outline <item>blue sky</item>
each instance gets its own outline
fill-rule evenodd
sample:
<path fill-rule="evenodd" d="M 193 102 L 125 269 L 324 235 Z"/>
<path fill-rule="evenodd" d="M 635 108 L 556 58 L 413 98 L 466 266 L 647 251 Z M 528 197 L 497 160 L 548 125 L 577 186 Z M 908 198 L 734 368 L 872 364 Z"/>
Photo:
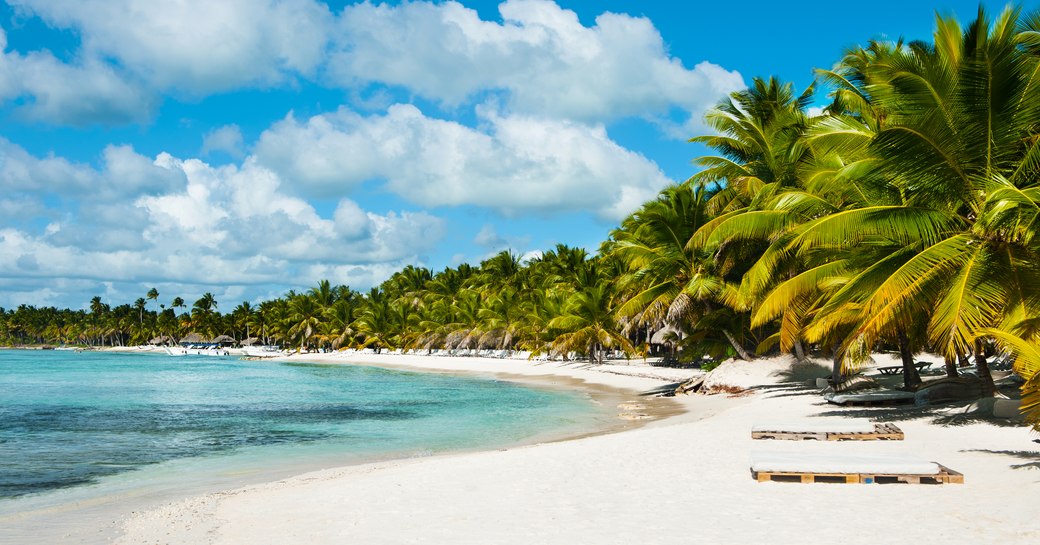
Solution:
<path fill-rule="evenodd" d="M 812 83 L 812 68 L 831 66 L 845 48 L 876 38 L 929 39 L 936 11 L 970 21 L 979 6 L 975 1 L 876 2 L 850 15 L 828 2 L 742 2 L 737 14 L 724 2 L 553 1 L 364 3 L 311 0 L 194 0 L 172 3 L 138 0 L 0 0 L 0 307 L 22 304 L 84 307 L 94 294 L 112 303 L 131 302 L 156 286 L 162 301 L 214 292 L 222 309 L 308 287 L 323 278 L 364 290 L 409 263 L 438 269 L 464 261 L 475 262 L 505 248 L 524 255 L 562 243 L 595 249 L 619 219 L 670 182 L 684 180 L 694 172 L 689 160 L 703 151 L 684 141 L 704 131 L 699 121 L 706 109 L 756 76 L 776 75 L 802 88 Z M 986 4 L 994 14 L 1004 4 Z"/>

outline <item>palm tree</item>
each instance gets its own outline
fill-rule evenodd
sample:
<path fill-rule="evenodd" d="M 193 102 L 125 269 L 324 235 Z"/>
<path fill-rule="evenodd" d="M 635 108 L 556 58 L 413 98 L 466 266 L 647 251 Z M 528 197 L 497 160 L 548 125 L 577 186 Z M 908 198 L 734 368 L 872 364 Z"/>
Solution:
<path fill-rule="evenodd" d="M 480 340 L 484 334 L 482 327 L 481 312 L 484 304 L 479 290 L 467 288 L 460 291 L 448 309 L 447 319 L 443 324 L 444 344 L 447 349 L 466 349 L 479 348 Z"/>
<path fill-rule="evenodd" d="M 138 330 L 137 335 L 141 337 L 144 333 L 143 328 L 143 315 L 146 305 L 146 300 L 143 298 L 139 298 L 134 302 L 134 307 L 138 312 Z"/>
<path fill-rule="evenodd" d="M 421 304 L 426 284 L 434 277 L 429 269 L 409 265 L 393 275 L 380 287 L 386 294 L 396 300 L 398 304 L 407 304 L 417 309 Z"/>
<path fill-rule="evenodd" d="M 214 311 L 217 309 L 217 301 L 211 292 L 205 292 L 193 305 L 191 313 L 191 322 L 194 327 L 200 328 L 209 336 L 213 335 L 213 328 L 212 319 Z"/>
<path fill-rule="evenodd" d="M 91 299 L 90 305 L 90 309 L 92 317 L 92 323 L 97 337 L 96 339 L 99 344 L 103 344 L 103 340 L 105 337 L 102 333 L 102 325 L 104 321 L 104 317 L 109 309 L 108 305 L 102 303 L 101 296 L 96 296 Z"/>
<path fill-rule="evenodd" d="M 1035 287 L 1040 276 L 1040 260 L 1034 240 L 1040 203 L 1040 166 L 1034 158 L 1040 154 L 1036 128 L 1040 123 L 1040 83 L 1034 77 L 1038 58 L 1019 47 L 1031 34 L 1019 33 L 1019 10 L 1007 9 L 992 25 L 981 8 L 977 19 L 963 31 L 953 19 L 938 18 L 934 45 L 919 43 L 885 52 L 884 61 L 863 65 L 860 92 L 884 118 L 868 148 L 873 157 L 869 179 L 889 185 L 900 197 L 897 202 L 835 213 L 802 230 L 790 248 L 806 254 L 816 248 L 887 247 L 883 259 L 854 277 L 835 297 L 836 301 L 853 303 L 861 310 L 842 348 L 849 364 L 854 364 L 881 338 L 898 337 L 910 330 L 915 316 L 927 316 L 927 340 L 950 361 L 974 353 L 987 394 L 994 390 L 986 360 L 986 343 L 980 332 L 1018 322 L 1040 310 L 1040 296 Z M 1036 26 L 1035 18 L 1021 23 Z"/>
<path fill-rule="evenodd" d="M 666 326 L 689 332 L 705 315 L 719 316 L 720 307 L 741 308 L 736 286 L 725 278 L 713 253 L 690 243 L 695 233 L 709 223 L 708 204 L 712 194 L 705 190 L 684 185 L 665 188 L 656 200 L 646 203 L 611 234 L 612 240 L 604 245 L 604 251 L 624 264 L 625 272 L 618 282 L 624 300 L 617 310 L 619 317 L 626 318 L 634 324 L 649 326 L 655 330 Z M 741 359 L 753 359 L 740 340 L 744 328 L 738 323 L 734 331 L 715 320 L 712 326 L 720 330 Z"/>
<path fill-rule="evenodd" d="M 329 280 L 325 279 L 319 281 L 317 285 L 309 290 L 308 293 L 321 310 L 329 308 L 334 303 L 336 296 L 336 291 L 333 289 Z"/>
<path fill-rule="evenodd" d="M 520 256 L 508 250 L 503 250 L 494 256 L 482 262 L 476 281 L 486 286 L 493 286 L 497 287 L 513 285 L 522 268 Z"/>
<path fill-rule="evenodd" d="M 523 301 L 519 292 L 512 287 L 506 286 L 500 288 L 488 298 L 487 304 L 478 310 L 478 317 L 481 321 L 480 329 L 484 332 L 478 341 L 481 345 L 500 349 L 513 348 L 520 334 L 524 317 Z"/>
<path fill-rule="evenodd" d="M 391 332 L 392 308 L 389 300 L 379 289 L 373 288 L 364 300 L 360 313 L 354 323 L 354 328 L 364 339 L 360 344 L 361 348 L 373 346 L 378 353 L 382 348 L 390 346 Z"/>
<path fill-rule="evenodd" d="M 716 187 L 717 193 L 712 197 L 710 213 L 723 215 L 753 206 L 761 197 L 763 192 L 769 193 L 779 188 L 797 185 L 797 169 L 808 150 L 800 145 L 800 138 L 807 124 L 806 109 L 812 101 L 813 86 L 796 96 L 790 83 L 783 83 L 775 78 L 764 79 L 754 78 L 750 88 L 733 93 L 705 116 L 705 121 L 717 134 L 694 137 L 691 142 L 703 144 L 716 151 L 719 155 L 699 157 L 694 163 L 705 168 L 687 181 L 699 188 Z"/>
<path fill-rule="evenodd" d="M 254 310 L 250 303 L 244 301 L 237 306 L 231 313 L 231 318 L 233 326 L 233 330 L 243 335 L 238 338 L 243 339 L 251 337 L 250 331 L 250 327 L 253 317 Z"/>
<path fill-rule="evenodd" d="M 328 329 L 326 333 L 329 343 L 333 349 L 337 349 L 344 345 L 348 345 L 355 332 L 353 325 L 357 306 L 356 293 L 348 291 L 348 295 L 339 297 L 332 306 L 325 311 L 323 317 Z"/>
<path fill-rule="evenodd" d="M 289 299 L 288 305 L 289 309 L 288 318 L 291 323 L 288 333 L 290 337 L 298 340 L 298 352 L 309 346 L 310 341 L 318 331 L 322 322 L 321 318 L 323 310 L 318 299 L 311 293 L 295 295 Z"/>
<path fill-rule="evenodd" d="M 603 363 L 604 356 L 608 348 L 619 348 L 628 353 L 635 352 L 634 348 L 628 340 L 621 332 L 612 310 L 611 290 L 607 284 L 597 284 L 576 293 L 568 299 L 564 314 L 549 321 L 549 327 L 557 331 L 557 336 L 551 344 L 554 353 L 566 357 L 569 352 L 585 353 L 591 362 Z"/>

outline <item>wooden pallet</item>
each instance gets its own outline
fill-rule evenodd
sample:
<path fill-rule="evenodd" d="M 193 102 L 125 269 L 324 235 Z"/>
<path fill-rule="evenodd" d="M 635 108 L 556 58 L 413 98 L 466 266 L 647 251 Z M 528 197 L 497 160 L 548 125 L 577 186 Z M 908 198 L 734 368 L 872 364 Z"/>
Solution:
<path fill-rule="evenodd" d="M 904 434 L 895 424 L 876 423 L 874 432 L 849 433 L 833 432 L 801 432 L 779 431 L 752 431 L 752 439 L 802 440 L 838 441 L 847 440 L 901 440 L 905 438 Z"/>
<path fill-rule="evenodd" d="M 852 474 L 838 473 L 782 472 L 758 472 L 752 471 L 752 476 L 759 482 L 773 481 L 811 483 L 845 483 L 850 484 L 897 483 L 920 484 L 924 483 L 933 484 L 964 484 L 964 475 L 939 464 L 940 471 L 936 474 L 884 474 L 856 473 Z"/>

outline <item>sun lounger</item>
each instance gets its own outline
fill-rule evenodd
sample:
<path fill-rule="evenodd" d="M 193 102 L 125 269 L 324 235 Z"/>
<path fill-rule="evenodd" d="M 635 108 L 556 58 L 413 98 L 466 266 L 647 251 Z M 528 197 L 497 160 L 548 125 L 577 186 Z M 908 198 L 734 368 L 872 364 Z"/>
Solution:
<path fill-rule="evenodd" d="M 880 455 L 832 455 L 786 452 L 756 452 L 752 454 L 751 467 L 752 476 L 760 482 L 776 480 L 806 483 L 827 482 L 868 484 L 872 483 L 901 482 L 912 484 L 930 483 L 941 484 L 948 483 L 963 484 L 963 475 L 937 463 L 906 456 Z"/>
<path fill-rule="evenodd" d="M 877 370 L 882 374 L 888 375 L 901 374 L 903 373 L 903 367 L 901 366 L 893 366 L 879 367 Z M 932 366 L 932 362 L 916 362 L 914 365 L 919 373 L 928 369 Z"/>
<path fill-rule="evenodd" d="M 826 401 L 839 405 L 858 406 L 885 406 L 905 404 L 913 404 L 915 399 L 914 393 L 897 390 L 882 390 L 857 394 L 841 394 L 835 393 L 824 395 Z"/>
<path fill-rule="evenodd" d="M 757 425 L 752 428 L 752 439 L 811 440 L 835 441 L 846 440 L 904 440 L 904 434 L 895 424 L 873 423 L 866 419 L 809 419 L 801 421 L 785 422 L 780 422 Z"/>

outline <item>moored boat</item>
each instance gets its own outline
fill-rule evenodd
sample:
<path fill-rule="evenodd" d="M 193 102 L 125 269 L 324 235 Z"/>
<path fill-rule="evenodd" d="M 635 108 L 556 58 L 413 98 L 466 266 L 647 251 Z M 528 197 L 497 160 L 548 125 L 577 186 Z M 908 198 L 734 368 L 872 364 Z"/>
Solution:
<path fill-rule="evenodd" d="M 243 347 L 241 350 L 244 356 L 250 357 L 261 358 L 278 357 L 288 355 L 287 351 L 277 346 L 269 345 L 264 345 L 260 346 L 253 346 Z"/>

